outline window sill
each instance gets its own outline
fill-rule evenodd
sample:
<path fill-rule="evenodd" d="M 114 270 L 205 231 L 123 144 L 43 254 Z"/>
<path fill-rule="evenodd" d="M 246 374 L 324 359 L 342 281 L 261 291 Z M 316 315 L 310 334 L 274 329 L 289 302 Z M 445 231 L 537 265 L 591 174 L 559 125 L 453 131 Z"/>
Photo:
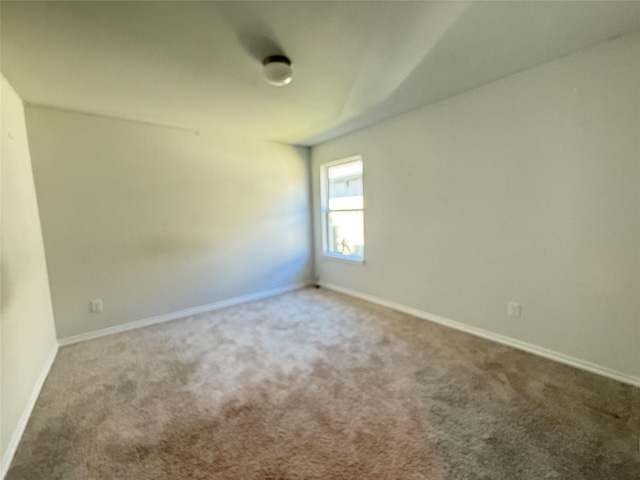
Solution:
<path fill-rule="evenodd" d="M 323 252 L 323 258 L 328 260 L 335 261 L 342 263 L 346 263 L 354 265 L 360 265 L 364 264 L 364 258 L 360 257 L 348 256 Z"/>

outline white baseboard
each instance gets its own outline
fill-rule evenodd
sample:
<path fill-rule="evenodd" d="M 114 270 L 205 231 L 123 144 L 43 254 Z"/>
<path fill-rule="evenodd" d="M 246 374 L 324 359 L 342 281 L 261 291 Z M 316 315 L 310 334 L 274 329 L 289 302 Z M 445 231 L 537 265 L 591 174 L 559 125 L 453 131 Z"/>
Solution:
<path fill-rule="evenodd" d="M 64 338 L 58 340 L 60 346 L 68 345 L 121 332 L 140 328 L 181 318 L 188 316 L 224 308 L 277 295 L 309 286 L 313 284 L 310 280 L 288 285 L 225 300 L 152 317 L 85 333 Z"/>
<path fill-rule="evenodd" d="M 8 471 L 19 444 L 21 440 L 30 417 L 37 400 L 44 384 L 50 371 L 57 354 L 58 346 L 56 343 L 53 347 L 43 365 L 39 375 L 34 385 L 28 400 L 19 419 L 18 423 L 12 435 L 6 450 L 3 456 L 0 469 L 0 479 L 4 479 Z"/>
<path fill-rule="evenodd" d="M 624 383 L 640 387 L 640 378 L 621 372 L 584 360 L 509 337 L 469 325 L 434 314 L 381 298 L 322 281 L 317 282 L 322 287 L 376 304 L 461 331 L 546 358 Z"/>

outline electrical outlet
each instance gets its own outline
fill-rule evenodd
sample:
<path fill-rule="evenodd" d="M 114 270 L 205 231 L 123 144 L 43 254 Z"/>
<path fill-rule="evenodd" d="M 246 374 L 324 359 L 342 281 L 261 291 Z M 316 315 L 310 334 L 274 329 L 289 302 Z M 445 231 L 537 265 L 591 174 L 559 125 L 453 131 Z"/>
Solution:
<path fill-rule="evenodd" d="M 511 302 L 508 302 L 507 311 L 508 316 L 515 317 L 520 317 L 521 313 L 521 305 L 518 303 L 513 301 L 509 301 Z"/>
<path fill-rule="evenodd" d="M 93 313 L 99 313 L 103 311 L 103 303 L 102 299 L 92 299 L 90 302 L 90 312 Z"/>

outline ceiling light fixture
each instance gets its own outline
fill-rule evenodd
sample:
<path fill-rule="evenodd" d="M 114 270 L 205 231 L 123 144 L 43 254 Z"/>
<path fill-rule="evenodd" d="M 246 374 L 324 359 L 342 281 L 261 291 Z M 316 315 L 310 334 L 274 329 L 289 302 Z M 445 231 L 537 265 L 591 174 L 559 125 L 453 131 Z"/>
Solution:
<path fill-rule="evenodd" d="M 266 57 L 263 61 L 264 71 L 267 83 L 276 86 L 283 86 L 288 84 L 292 81 L 293 68 L 290 59 L 282 55 L 274 55 Z"/>

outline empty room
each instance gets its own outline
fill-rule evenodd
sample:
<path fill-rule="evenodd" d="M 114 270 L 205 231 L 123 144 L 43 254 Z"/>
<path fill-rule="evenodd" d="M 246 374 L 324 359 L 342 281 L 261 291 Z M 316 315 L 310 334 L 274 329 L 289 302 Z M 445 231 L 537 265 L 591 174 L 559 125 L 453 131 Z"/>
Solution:
<path fill-rule="evenodd" d="M 189 479 L 251 480 L 640 479 L 640 2 L 596 1 L 411 1 L 1 1 L 0 6 L 1 131 L 0 480 L 134 480 Z"/>

